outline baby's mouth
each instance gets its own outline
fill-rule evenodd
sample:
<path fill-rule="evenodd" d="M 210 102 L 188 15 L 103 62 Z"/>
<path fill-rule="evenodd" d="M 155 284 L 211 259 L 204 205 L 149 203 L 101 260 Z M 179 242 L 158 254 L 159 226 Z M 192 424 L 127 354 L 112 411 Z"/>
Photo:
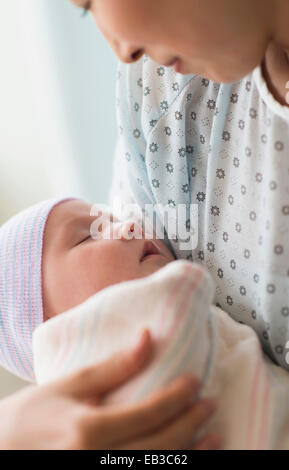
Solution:
<path fill-rule="evenodd" d="M 156 245 L 152 241 L 148 240 L 146 240 L 144 244 L 142 255 L 141 254 L 140 262 L 144 261 L 144 260 L 148 259 L 148 257 L 161 254 L 160 251 Z"/>

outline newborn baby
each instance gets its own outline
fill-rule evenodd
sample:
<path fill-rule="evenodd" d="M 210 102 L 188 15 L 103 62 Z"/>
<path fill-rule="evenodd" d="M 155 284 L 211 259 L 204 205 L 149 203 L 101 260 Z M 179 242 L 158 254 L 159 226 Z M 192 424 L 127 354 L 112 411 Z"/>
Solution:
<path fill-rule="evenodd" d="M 137 231 L 139 227 L 132 221 L 122 222 L 115 220 L 112 214 L 102 215 L 102 223 L 96 239 L 91 237 L 91 227 L 94 219 L 90 214 L 92 205 L 79 200 L 70 200 L 57 205 L 52 211 L 48 218 L 44 235 L 42 274 L 43 278 L 43 286 L 42 290 L 43 300 L 44 320 L 59 314 L 72 307 L 81 303 L 94 294 L 108 286 L 122 282 L 148 276 L 175 259 L 165 244 L 159 239 L 148 240 L 133 237 L 129 240 L 129 232 Z M 110 238 L 106 238 L 108 230 L 110 230 Z"/>
<path fill-rule="evenodd" d="M 32 335 L 35 328 L 45 321 L 79 304 L 106 287 L 121 282 L 148 276 L 175 259 L 162 240 L 147 240 L 140 238 L 128 237 L 128 233 L 140 228 L 130 220 L 124 223 L 114 219 L 110 214 L 103 215 L 101 229 L 97 234 L 97 240 L 93 239 L 90 234 L 92 224 L 95 219 L 90 214 L 92 205 L 80 200 L 70 199 L 55 199 L 42 202 L 21 212 L 6 222 L 0 229 L 0 364 L 8 370 L 26 380 L 34 381 L 32 346 Z M 111 228 L 111 239 L 105 238 L 108 228 Z"/>

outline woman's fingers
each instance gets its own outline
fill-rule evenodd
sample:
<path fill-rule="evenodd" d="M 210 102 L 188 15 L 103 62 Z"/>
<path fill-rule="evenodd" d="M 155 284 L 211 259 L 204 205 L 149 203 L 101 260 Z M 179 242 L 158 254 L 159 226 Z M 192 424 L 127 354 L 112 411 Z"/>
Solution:
<path fill-rule="evenodd" d="M 155 393 L 141 402 L 133 405 L 118 405 L 111 408 L 103 409 L 102 414 L 102 434 L 106 437 L 108 445 L 116 445 L 121 442 L 133 439 L 154 432 L 164 426 L 187 408 L 188 408 L 193 398 L 196 394 L 199 388 L 199 380 L 195 379 L 190 376 L 183 376 L 165 388 Z M 97 414 L 94 419 L 97 420 Z"/>
<path fill-rule="evenodd" d="M 163 450 L 168 449 L 172 450 L 177 449 L 181 450 L 191 448 L 194 435 L 207 420 L 211 417 L 215 410 L 215 406 L 210 400 L 201 400 L 182 414 L 176 419 L 172 421 L 161 429 L 146 437 L 128 442 L 126 442 L 122 445 L 114 447 L 117 449 L 129 449 L 133 450 L 138 449 L 142 449 Z"/>
<path fill-rule="evenodd" d="M 57 382 L 57 388 L 61 387 L 63 393 L 76 399 L 91 400 L 96 399 L 108 392 L 119 386 L 126 381 L 143 367 L 152 350 L 152 342 L 150 334 L 148 330 L 143 330 L 139 341 L 133 349 L 126 351 L 121 351 L 102 363 L 95 366 L 90 366 L 83 369 L 62 380 Z"/>

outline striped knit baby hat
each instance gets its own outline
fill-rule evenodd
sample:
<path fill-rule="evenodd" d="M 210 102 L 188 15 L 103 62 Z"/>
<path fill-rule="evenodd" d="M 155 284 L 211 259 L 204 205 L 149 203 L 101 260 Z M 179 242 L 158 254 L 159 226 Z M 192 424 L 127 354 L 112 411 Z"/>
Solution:
<path fill-rule="evenodd" d="M 32 334 L 34 330 L 43 320 L 42 289 L 42 282 L 41 269 L 43 238 L 46 222 L 49 214 L 54 207 L 66 199 L 51 199 L 37 204 L 19 213 L 7 221 L 0 229 L 0 365 L 25 380 L 34 381 L 32 346 Z"/>

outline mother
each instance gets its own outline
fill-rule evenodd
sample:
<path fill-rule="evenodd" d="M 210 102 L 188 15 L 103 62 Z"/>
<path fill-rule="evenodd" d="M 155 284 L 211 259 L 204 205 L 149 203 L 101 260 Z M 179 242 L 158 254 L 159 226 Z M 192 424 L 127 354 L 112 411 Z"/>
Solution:
<path fill-rule="evenodd" d="M 185 215 L 177 213 L 180 232 L 166 240 L 179 258 L 187 258 L 206 265 L 216 284 L 216 303 L 236 320 L 251 326 L 257 333 L 264 349 L 274 362 L 287 369 L 286 346 L 289 339 L 289 219 L 288 188 L 289 110 L 288 90 L 289 82 L 289 4 L 287 0 L 178 0 L 98 0 L 88 1 L 74 0 L 75 4 L 90 10 L 98 26 L 119 58 L 130 65 L 120 64 L 118 78 L 119 151 L 117 156 L 112 196 L 119 195 L 123 203 L 136 202 L 143 210 L 146 204 L 155 205 L 158 219 L 168 233 L 169 227 L 167 214 L 182 206 L 188 208 Z M 191 235 L 198 233 L 198 240 L 191 236 L 189 249 L 183 249 L 183 228 Z M 198 209 L 198 217 L 190 210 L 193 203 Z"/>

